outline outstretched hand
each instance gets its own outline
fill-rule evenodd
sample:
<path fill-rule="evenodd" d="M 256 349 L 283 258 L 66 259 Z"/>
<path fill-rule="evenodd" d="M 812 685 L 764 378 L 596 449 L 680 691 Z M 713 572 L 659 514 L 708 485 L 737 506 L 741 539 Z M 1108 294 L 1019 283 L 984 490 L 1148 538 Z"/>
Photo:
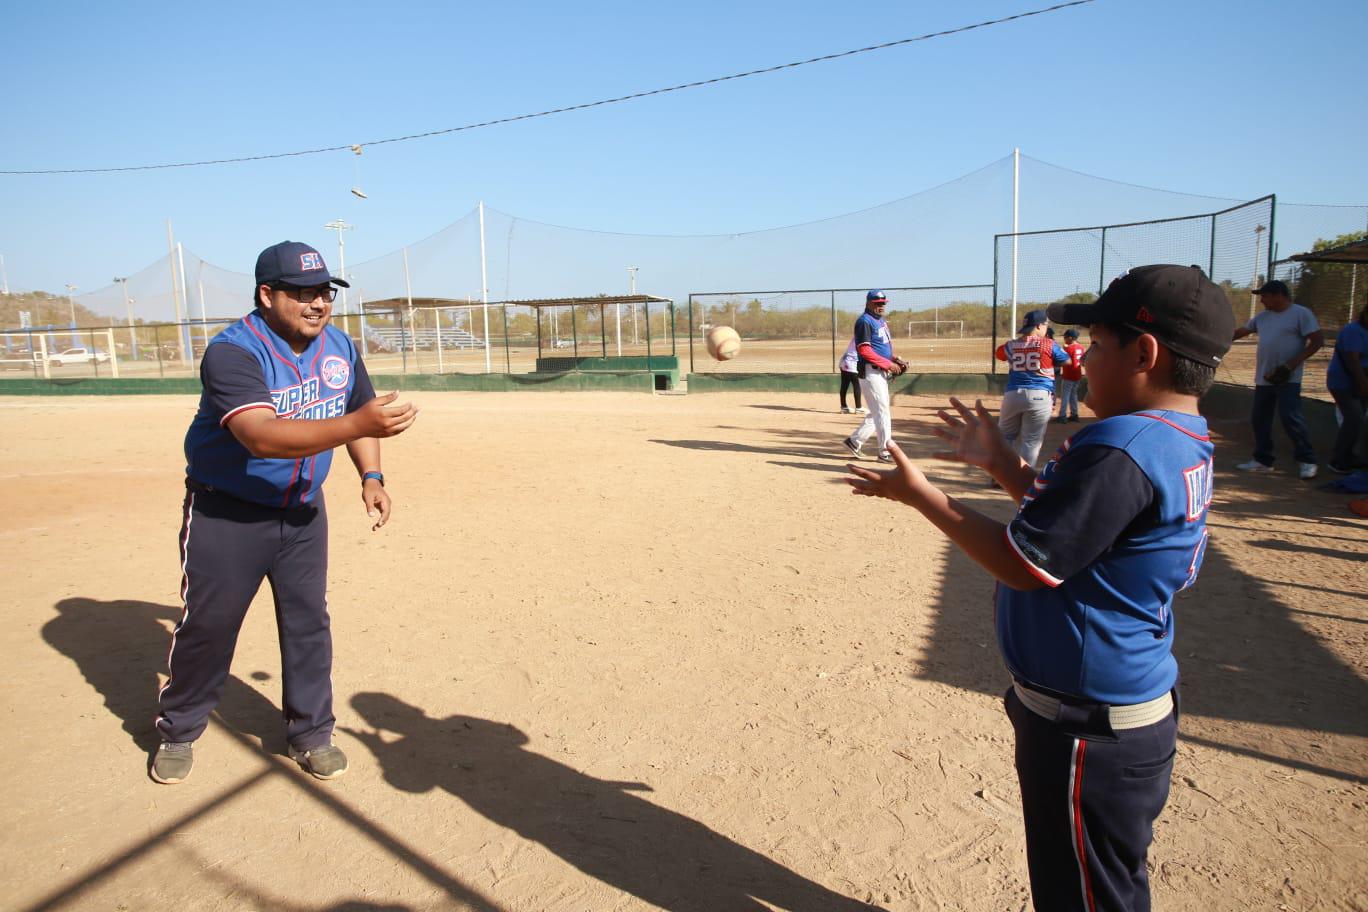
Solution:
<path fill-rule="evenodd" d="M 419 410 L 411 403 L 394 404 L 399 392 L 395 391 L 388 394 L 374 398 L 352 414 L 359 437 L 384 438 L 396 436 L 413 424 Z"/>
<path fill-rule="evenodd" d="M 980 399 L 976 401 L 975 409 L 970 409 L 954 396 L 950 400 L 959 417 L 953 416 L 943 409 L 938 411 L 938 416 L 947 427 L 935 427 L 935 434 L 951 445 L 951 449 L 934 452 L 935 458 L 966 463 L 992 472 L 995 468 L 1010 464 L 1013 455 L 991 415 Z"/>
<path fill-rule="evenodd" d="M 887 449 L 895 461 L 895 468 L 882 471 L 871 470 L 852 464 L 846 465 L 850 475 L 844 479 L 853 489 L 852 493 L 865 496 L 881 497 L 914 506 L 921 494 L 930 484 L 924 475 L 895 443 L 890 442 Z"/>

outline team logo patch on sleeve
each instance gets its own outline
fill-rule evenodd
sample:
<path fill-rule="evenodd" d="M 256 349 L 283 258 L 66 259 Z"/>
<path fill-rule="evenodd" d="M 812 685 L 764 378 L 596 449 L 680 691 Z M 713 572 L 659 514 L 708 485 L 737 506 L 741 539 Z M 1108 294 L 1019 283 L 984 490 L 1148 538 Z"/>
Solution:
<path fill-rule="evenodd" d="M 322 270 L 324 267 L 320 254 L 311 251 L 300 255 L 300 265 L 301 271 L 311 271 Z"/>
<path fill-rule="evenodd" d="M 351 369 L 349 363 L 344 359 L 335 355 L 325 358 L 321 366 L 321 376 L 324 383 L 329 389 L 340 390 L 346 386 L 350 378 Z"/>

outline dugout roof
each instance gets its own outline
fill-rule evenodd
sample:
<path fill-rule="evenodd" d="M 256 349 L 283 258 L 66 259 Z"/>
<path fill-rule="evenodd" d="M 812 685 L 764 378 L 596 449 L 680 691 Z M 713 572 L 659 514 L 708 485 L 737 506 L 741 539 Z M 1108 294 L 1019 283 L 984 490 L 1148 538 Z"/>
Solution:
<path fill-rule="evenodd" d="M 1368 264 L 1368 239 L 1350 242 L 1330 249 L 1293 255 L 1290 259 L 1297 262 L 1353 264 Z"/>

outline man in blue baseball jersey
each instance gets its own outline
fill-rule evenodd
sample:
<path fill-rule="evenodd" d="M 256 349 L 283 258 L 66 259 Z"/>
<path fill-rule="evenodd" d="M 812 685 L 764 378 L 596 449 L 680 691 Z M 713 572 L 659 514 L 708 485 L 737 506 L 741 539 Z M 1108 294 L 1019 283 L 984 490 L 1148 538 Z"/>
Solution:
<path fill-rule="evenodd" d="M 262 251 L 256 265 L 255 309 L 209 342 L 201 364 L 202 397 L 185 440 L 187 490 L 179 539 L 184 613 L 173 634 L 168 658 L 169 678 L 160 692 L 156 728 L 162 740 L 149 766 L 152 779 L 169 785 L 186 779 L 193 765 L 192 744 L 203 731 L 222 691 L 244 616 L 263 579 L 269 580 L 274 596 L 283 667 L 283 706 L 291 757 L 317 778 L 333 779 L 347 771 L 346 756 L 332 742 L 331 636 L 326 602 L 327 520 L 322 488 L 335 446 L 344 445 L 362 480 L 362 500 L 377 530 L 387 522 L 392 507 L 381 470 L 379 439 L 402 433 L 417 417 L 412 404 L 395 405 L 397 393 L 376 397 L 361 357 L 348 335 L 328 325 L 335 286 L 348 283 L 330 275 L 317 249 L 288 240 Z"/>
<path fill-rule="evenodd" d="M 1154 822 L 1166 802 L 1176 743 L 1178 666 L 1173 655 L 1175 593 L 1195 583 L 1207 544 L 1205 517 L 1212 498 L 1212 444 L 1198 406 L 1230 344 L 1234 321 L 1227 298 L 1197 267 L 1158 265 L 1138 268 L 1119 278 L 1092 304 L 1052 305 L 1047 316 L 1058 323 L 1090 325 L 1091 345 L 1084 361 L 1089 405 L 1101 420 L 1071 436 L 1039 475 L 1005 441 L 980 401 L 974 410 L 953 399 L 959 417 L 939 413 L 947 427 L 936 431 L 952 447 L 936 456 L 983 467 L 1020 503 L 1015 517 L 1005 525 L 966 507 L 935 487 L 895 445 L 896 469 L 884 473 L 850 467 L 855 493 L 894 499 L 915 507 L 998 580 L 994 617 L 1000 650 L 1014 682 L 1004 701 L 1014 729 L 1032 892 L 1038 910 L 1149 910 L 1146 859 Z"/>
<path fill-rule="evenodd" d="M 857 371 L 862 393 L 869 410 L 864 420 L 854 434 L 842 441 L 844 446 L 854 458 L 860 458 L 863 444 L 877 433 L 879 448 L 878 459 L 883 462 L 893 461 L 888 449 L 891 442 L 891 406 L 888 380 L 905 372 L 908 364 L 894 356 L 891 333 L 884 317 L 888 300 L 881 290 L 870 290 L 866 295 L 866 310 L 856 321 L 853 334 L 853 342 L 857 355 Z"/>

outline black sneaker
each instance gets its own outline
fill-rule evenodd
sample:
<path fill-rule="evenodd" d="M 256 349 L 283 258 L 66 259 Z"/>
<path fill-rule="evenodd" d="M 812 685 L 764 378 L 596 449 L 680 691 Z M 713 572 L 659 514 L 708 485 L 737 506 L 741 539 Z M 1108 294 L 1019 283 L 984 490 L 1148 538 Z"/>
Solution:
<path fill-rule="evenodd" d="M 1328 462 L 1327 467 L 1329 470 L 1337 474 L 1344 475 L 1352 473 L 1354 469 L 1350 467 L 1339 465 L 1332 462 Z"/>
<path fill-rule="evenodd" d="M 341 749 L 332 744 L 326 745 L 303 751 L 297 751 L 291 747 L 288 756 L 316 778 L 327 780 L 341 777 L 348 770 L 348 761 Z"/>
<path fill-rule="evenodd" d="M 1076 423 L 1080 420 L 1078 415 L 1072 415 L 1067 419 L 1069 423 Z"/>
<path fill-rule="evenodd" d="M 188 778 L 193 767 L 193 759 L 192 742 L 162 742 L 155 753 L 149 772 L 152 779 L 160 784 L 177 784 Z"/>
<path fill-rule="evenodd" d="M 1066 422 L 1066 418 L 1062 416 L 1059 416 L 1051 419 L 1052 423 L 1057 424 L 1062 424 Z"/>
<path fill-rule="evenodd" d="M 858 459 L 862 459 L 861 447 L 855 444 L 851 438 L 844 438 L 842 442 L 853 458 Z"/>

